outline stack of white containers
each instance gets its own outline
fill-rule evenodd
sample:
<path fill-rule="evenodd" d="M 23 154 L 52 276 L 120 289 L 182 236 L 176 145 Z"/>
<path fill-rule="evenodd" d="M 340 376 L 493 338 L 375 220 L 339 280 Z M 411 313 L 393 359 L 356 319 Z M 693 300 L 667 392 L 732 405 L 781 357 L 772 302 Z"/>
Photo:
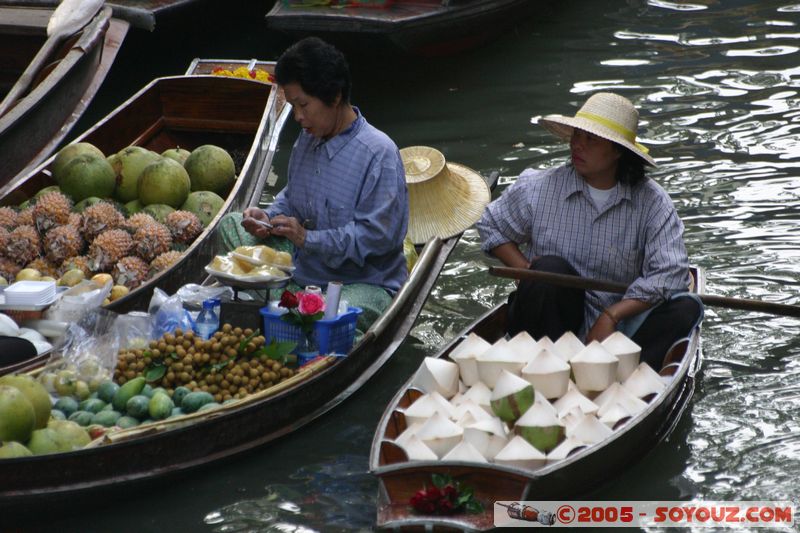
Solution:
<path fill-rule="evenodd" d="M 3 293 L 5 297 L 5 305 L 9 307 L 37 307 L 52 304 L 56 297 L 56 284 L 52 281 L 21 281 L 12 284 L 7 287 Z"/>

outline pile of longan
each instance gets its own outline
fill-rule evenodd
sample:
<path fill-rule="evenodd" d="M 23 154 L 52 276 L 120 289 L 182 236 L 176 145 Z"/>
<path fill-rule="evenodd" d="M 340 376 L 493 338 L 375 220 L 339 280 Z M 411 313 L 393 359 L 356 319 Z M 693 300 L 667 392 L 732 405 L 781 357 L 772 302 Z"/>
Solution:
<path fill-rule="evenodd" d="M 176 387 L 185 386 L 191 390 L 208 392 L 214 396 L 216 402 L 243 398 L 249 394 L 268 388 L 292 376 L 295 371 L 264 355 L 256 356 L 251 355 L 266 343 L 263 336 L 253 336 L 253 329 L 244 329 L 226 324 L 209 339 L 203 340 L 190 331 L 184 332 L 180 329 L 163 335 L 160 339 L 150 341 L 148 348 L 120 350 L 114 380 L 120 385 L 140 375 L 145 375 L 148 369 L 155 365 L 165 365 L 165 374 L 159 379 L 149 383 L 154 387 L 163 387 L 171 395 Z M 243 348 L 242 343 L 249 338 Z"/>

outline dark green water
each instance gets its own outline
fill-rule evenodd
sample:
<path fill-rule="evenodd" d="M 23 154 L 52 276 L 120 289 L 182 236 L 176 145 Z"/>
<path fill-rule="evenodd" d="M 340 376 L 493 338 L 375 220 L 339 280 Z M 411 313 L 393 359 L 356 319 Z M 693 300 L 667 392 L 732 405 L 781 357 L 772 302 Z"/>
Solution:
<path fill-rule="evenodd" d="M 487 46 L 449 59 L 382 59 L 368 53 L 350 55 L 355 84 L 353 99 L 367 118 L 403 146 L 422 144 L 438 147 L 449 159 L 485 172 L 514 176 L 528 166 L 547 167 L 565 160 L 568 148 L 547 136 L 530 118 L 553 112 L 572 114 L 590 93 L 604 88 L 622 93 L 639 105 L 644 123 L 641 133 L 660 165 L 652 176 L 670 192 L 686 225 L 686 239 L 692 262 L 708 271 L 708 293 L 797 304 L 800 262 L 800 3 L 784 0 L 696 0 L 692 2 L 592 0 L 559 2 Z M 47 520 L 47 529 L 56 531 L 128 531 L 291 532 L 371 530 L 377 484 L 366 471 L 372 433 L 386 403 L 426 355 L 431 354 L 478 315 L 506 297 L 512 283 L 485 274 L 490 261 L 480 253 L 477 233 L 470 229 L 452 255 L 413 332 L 390 363 L 361 390 L 322 419 L 258 451 L 110 501 L 99 500 L 91 511 Z M 590 499 L 782 500 L 795 498 L 800 464 L 800 321 L 718 308 L 708 310 L 704 328 L 704 362 L 694 400 L 670 440 L 592 493 Z M 274 59 L 285 44 L 266 32 L 257 13 L 240 20 L 233 16 L 182 26 L 180 18 L 154 34 L 131 34 L 80 132 L 155 76 L 182 72 L 194 56 Z M 285 131 L 275 171 L 283 177 L 289 149 L 298 129 L 292 124 Z M 497 195 L 513 178 L 507 178 L 498 187 Z"/>

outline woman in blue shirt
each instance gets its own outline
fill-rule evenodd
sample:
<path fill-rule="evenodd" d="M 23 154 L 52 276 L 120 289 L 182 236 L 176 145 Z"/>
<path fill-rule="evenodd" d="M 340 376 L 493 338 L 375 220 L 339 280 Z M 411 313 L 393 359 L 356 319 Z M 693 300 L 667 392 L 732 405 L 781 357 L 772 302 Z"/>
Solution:
<path fill-rule="evenodd" d="M 540 121 L 551 133 L 570 141 L 571 160 L 568 164 L 542 171 L 524 171 L 515 184 L 487 208 L 477 226 L 482 238 L 482 249 L 507 265 L 616 281 L 629 285 L 625 295 L 558 287 L 539 282 L 524 281 L 509 299 L 510 334 L 524 329 L 537 339 L 545 335 L 555 340 L 568 329 L 589 341 L 602 340 L 619 328 L 642 347 L 641 359 L 658 370 L 670 344 L 687 335 L 702 316 L 702 303 L 690 298 L 673 298 L 689 289 L 688 259 L 683 240 L 683 225 L 668 194 L 645 174 L 645 165 L 656 165 L 645 147 L 635 141 L 639 114 L 629 100 L 613 93 L 597 93 L 572 117 L 551 114 Z"/>
<path fill-rule="evenodd" d="M 400 288 L 408 275 L 403 250 L 408 221 L 408 198 L 402 161 L 397 146 L 389 137 L 369 124 L 357 108 L 350 104 L 351 80 L 347 63 L 340 51 L 319 39 L 311 37 L 294 44 L 278 60 L 275 73 L 277 82 L 293 109 L 294 117 L 303 129 L 293 147 L 289 163 L 287 185 L 266 210 L 252 206 L 244 211 L 241 225 L 250 235 L 260 239 L 283 237 L 293 244 L 294 280 L 300 286 L 315 285 L 323 287 L 330 281 L 343 281 L 342 299 L 365 309 L 359 327 L 370 323 L 391 303 L 391 295 Z M 272 228 L 257 224 L 257 220 L 271 224 Z"/>

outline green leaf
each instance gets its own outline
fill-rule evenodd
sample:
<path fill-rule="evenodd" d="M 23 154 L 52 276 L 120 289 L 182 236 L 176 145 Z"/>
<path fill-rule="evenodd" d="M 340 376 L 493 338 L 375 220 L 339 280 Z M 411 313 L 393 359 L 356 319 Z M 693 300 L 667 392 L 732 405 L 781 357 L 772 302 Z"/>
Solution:
<path fill-rule="evenodd" d="M 450 476 L 439 474 L 432 474 L 432 481 L 435 487 L 441 489 L 447 485 L 451 481 Z"/>
<path fill-rule="evenodd" d="M 166 371 L 166 365 L 156 365 L 152 366 L 146 370 L 145 375 L 146 382 L 152 383 L 161 379 L 165 375 Z"/>
<path fill-rule="evenodd" d="M 260 329 L 256 329 L 253 333 L 241 341 L 237 351 L 240 355 L 244 354 L 244 350 L 246 349 L 248 343 L 254 338 L 260 334 Z"/>
<path fill-rule="evenodd" d="M 173 352 L 169 354 L 170 357 L 175 360 L 179 360 L 179 356 L 178 356 L 177 352 Z"/>
<path fill-rule="evenodd" d="M 472 487 L 465 486 L 458 492 L 461 494 L 466 496 L 469 498 L 473 497 L 474 491 Z"/>
<path fill-rule="evenodd" d="M 456 507 L 460 507 L 470 501 L 472 497 L 472 495 L 461 494 L 457 499 L 456 502 Z"/>

